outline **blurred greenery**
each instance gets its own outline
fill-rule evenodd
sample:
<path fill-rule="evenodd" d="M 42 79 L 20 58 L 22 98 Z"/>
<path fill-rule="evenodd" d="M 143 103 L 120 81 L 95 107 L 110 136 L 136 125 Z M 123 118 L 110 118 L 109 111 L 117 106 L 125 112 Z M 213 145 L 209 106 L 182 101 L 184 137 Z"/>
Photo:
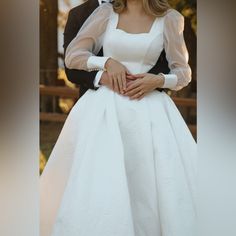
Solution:
<path fill-rule="evenodd" d="M 190 18 L 192 25 L 192 29 L 193 27 L 195 34 L 197 31 L 197 4 L 196 0 L 169 0 L 169 2 L 172 7 L 180 12 L 186 17 Z"/>

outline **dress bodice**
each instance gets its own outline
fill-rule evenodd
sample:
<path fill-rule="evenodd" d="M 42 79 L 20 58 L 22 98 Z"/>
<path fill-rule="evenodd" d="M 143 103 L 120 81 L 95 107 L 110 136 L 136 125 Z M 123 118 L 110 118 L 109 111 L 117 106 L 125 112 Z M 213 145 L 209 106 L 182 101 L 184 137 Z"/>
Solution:
<path fill-rule="evenodd" d="M 113 12 L 108 23 L 106 31 L 104 38 L 103 48 L 104 56 L 111 57 L 125 65 L 131 73 L 143 73 L 149 71 L 156 63 L 163 49 L 163 17 L 156 18 L 151 27 L 150 31 L 147 33 L 128 33 L 122 30 L 117 28 L 119 16 L 117 13 Z"/>
<path fill-rule="evenodd" d="M 156 18 L 149 32 L 135 34 L 126 32 L 117 28 L 119 16 L 114 10 L 112 4 L 108 3 L 104 3 L 93 12 L 83 25 L 75 38 L 71 42 L 67 48 L 66 52 L 65 63 L 67 68 L 91 71 L 95 70 L 106 71 L 105 65 L 108 58 L 111 57 L 122 63 L 132 74 L 148 72 L 156 63 L 163 49 L 165 50 L 166 56 L 170 70 L 170 74 L 164 74 L 164 83 L 163 88 L 169 88 L 174 90 L 178 90 L 186 86 L 191 80 L 191 69 L 188 63 L 188 52 L 185 43 L 183 34 L 184 24 L 184 18 L 180 13 L 173 9 L 169 9 L 163 16 Z M 103 46 L 104 56 L 96 56 Z"/>

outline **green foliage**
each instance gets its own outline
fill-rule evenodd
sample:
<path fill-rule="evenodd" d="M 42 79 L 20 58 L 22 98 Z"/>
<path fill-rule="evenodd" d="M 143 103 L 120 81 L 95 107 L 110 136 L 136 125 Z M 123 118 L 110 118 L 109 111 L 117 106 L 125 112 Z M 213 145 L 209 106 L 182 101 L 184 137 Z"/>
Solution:
<path fill-rule="evenodd" d="M 197 5 L 196 0 L 169 0 L 170 5 L 175 9 L 182 13 L 185 17 L 187 17 L 191 19 L 192 27 L 196 33 L 197 29 Z"/>

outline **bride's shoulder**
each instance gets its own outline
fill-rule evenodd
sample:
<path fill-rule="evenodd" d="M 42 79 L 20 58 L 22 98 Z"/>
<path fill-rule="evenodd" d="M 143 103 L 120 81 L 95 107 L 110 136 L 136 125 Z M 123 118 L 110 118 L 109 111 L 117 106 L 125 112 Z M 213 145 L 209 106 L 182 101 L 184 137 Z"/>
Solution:
<path fill-rule="evenodd" d="M 180 20 L 180 21 L 184 19 L 184 16 L 178 11 L 172 8 L 171 8 L 169 9 L 168 9 L 164 17 L 165 19 L 170 20 L 178 20 L 176 21 Z"/>
<path fill-rule="evenodd" d="M 106 12 L 111 13 L 113 10 L 113 5 L 111 3 L 107 2 L 108 3 L 104 3 L 98 6 L 95 10 L 96 11 L 102 12 Z"/>
<path fill-rule="evenodd" d="M 90 19 L 95 19 L 97 21 L 101 20 L 108 19 L 113 11 L 113 8 L 111 3 L 104 3 L 100 5 L 92 12 L 91 16 L 90 14 Z"/>

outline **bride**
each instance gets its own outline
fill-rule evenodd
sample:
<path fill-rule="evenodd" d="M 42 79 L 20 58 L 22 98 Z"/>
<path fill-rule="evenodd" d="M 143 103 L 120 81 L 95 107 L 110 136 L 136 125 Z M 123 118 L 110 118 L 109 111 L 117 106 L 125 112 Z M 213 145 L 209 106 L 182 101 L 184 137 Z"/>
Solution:
<path fill-rule="evenodd" d="M 166 0 L 116 0 L 112 3 L 105 3 L 98 7 L 86 21 L 67 49 L 65 61 L 67 68 L 91 71 L 96 70 L 107 71 L 111 87 L 116 87 L 121 92 L 117 93 L 105 86 L 101 86 L 98 90 L 88 90 L 82 98 L 78 100 L 72 109 L 65 123 L 40 180 L 41 220 L 41 236 L 196 236 L 195 222 L 196 218 L 196 144 L 187 126 L 171 98 L 163 91 L 156 88 L 168 88 L 174 90 L 179 90 L 188 85 L 191 79 L 191 70 L 188 64 L 188 54 L 183 37 L 184 19 L 182 15 L 175 10 L 170 8 Z M 170 74 L 160 74 L 156 75 L 147 73 L 155 64 L 164 48 L 170 68 Z M 100 57 L 95 56 L 103 46 L 104 56 Z"/>

